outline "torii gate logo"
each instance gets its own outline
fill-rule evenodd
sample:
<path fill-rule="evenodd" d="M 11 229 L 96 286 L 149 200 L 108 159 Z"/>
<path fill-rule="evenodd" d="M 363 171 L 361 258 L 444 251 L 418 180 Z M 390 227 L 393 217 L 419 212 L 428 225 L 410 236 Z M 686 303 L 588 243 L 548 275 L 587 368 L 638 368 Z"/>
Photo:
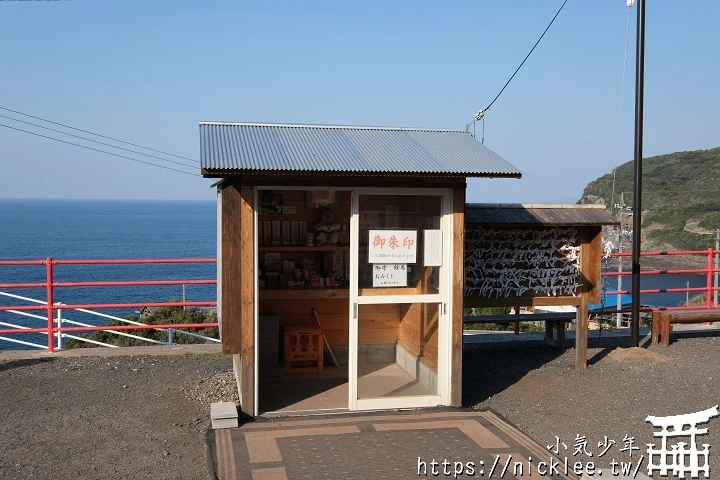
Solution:
<path fill-rule="evenodd" d="M 709 444 L 703 444 L 702 449 L 698 449 L 695 436 L 707 434 L 708 428 L 697 429 L 697 425 L 709 422 L 710 418 L 719 416 L 718 405 L 703 411 L 687 414 L 663 417 L 647 416 L 646 421 L 662 430 L 654 432 L 654 437 L 661 437 L 661 449 L 656 449 L 654 444 L 648 444 L 648 475 L 652 476 L 653 472 L 657 471 L 661 476 L 666 476 L 670 473 L 676 477 L 685 478 L 685 474 L 689 473 L 692 478 L 699 478 L 699 473 L 703 473 L 705 478 L 709 478 Z M 689 437 L 689 449 L 687 442 L 678 442 L 668 447 L 668 440 L 672 437 Z M 658 459 L 658 464 L 653 463 L 653 459 Z"/>

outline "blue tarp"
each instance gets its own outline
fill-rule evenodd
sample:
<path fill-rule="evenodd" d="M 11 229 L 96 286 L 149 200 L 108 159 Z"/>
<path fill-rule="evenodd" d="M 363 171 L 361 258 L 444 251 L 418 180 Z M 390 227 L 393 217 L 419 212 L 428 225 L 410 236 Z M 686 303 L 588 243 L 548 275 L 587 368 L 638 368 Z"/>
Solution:
<path fill-rule="evenodd" d="M 589 312 L 594 312 L 599 311 L 603 308 L 607 310 L 613 310 L 617 309 L 617 295 L 615 294 L 607 295 L 609 294 L 603 294 L 601 297 L 601 302 L 604 306 L 592 303 L 588 304 L 588 308 Z M 631 308 L 632 302 L 632 296 L 624 293 L 621 297 L 622 308 Z"/>

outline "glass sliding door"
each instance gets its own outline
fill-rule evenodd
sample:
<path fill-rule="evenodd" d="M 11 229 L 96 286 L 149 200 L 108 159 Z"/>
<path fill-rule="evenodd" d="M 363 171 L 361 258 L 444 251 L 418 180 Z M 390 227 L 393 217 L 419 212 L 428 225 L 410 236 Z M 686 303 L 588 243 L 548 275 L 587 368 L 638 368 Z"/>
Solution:
<path fill-rule="evenodd" d="M 350 409 L 396 408 L 430 406 L 447 403 L 447 384 L 449 372 L 449 313 L 447 309 L 451 261 L 449 248 L 452 236 L 450 216 L 451 192 L 442 189 L 401 191 L 391 190 L 356 191 L 353 196 L 351 263 L 351 359 Z"/>

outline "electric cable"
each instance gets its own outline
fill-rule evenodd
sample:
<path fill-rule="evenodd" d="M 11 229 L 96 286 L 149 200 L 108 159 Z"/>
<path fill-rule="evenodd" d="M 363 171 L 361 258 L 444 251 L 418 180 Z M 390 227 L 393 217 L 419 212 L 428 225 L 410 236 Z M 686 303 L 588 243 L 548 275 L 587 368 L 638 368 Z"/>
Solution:
<path fill-rule="evenodd" d="M 164 158 L 130 149 L 95 140 L 85 137 L 65 132 L 22 120 L 0 114 L 0 118 L 4 118 L 25 124 L 44 129 L 61 134 L 95 143 L 113 148 L 145 156 L 167 162 L 192 168 L 196 168 L 198 166 Z"/>
<path fill-rule="evenodd" d="M 0 105 L 0 109 L 31 118 L 42 121 L 73 130 L 103 138 L 117 142 L 129 145 L 162 154 L 195 162 L 198 161 L 191 158 L 178 155 L 144 146 L 125 141 L 115 138 L 99 134 L 57 122 L 52 121 L 41 117 L 35 116 L 8 108 Z"/>
<path fill-rule="evenodd" d="M 8 125 L 0 124 L 0 127 L 8 128 L 14 130 L 52 140 L 90 150 L 122 158 L 136 162 L 169 170 L 194 176 L 198 175 L 196 174 L 178 169 L 141 160 L 118 154 L 110 152 L 75 143 L 29 131 L 10 126 Z"/>
<path fill-rule="evenodd" d="M 564 1 L 534 45 L 514 72 L 499 92 L 486 108 L 479 111 L 472 121 L 473 123 L 483 118 L 485 113 L 490 109 L 502 94 L 533 52 L 561 12 L 568 1 L 569 0 L 564 0 Z"/>

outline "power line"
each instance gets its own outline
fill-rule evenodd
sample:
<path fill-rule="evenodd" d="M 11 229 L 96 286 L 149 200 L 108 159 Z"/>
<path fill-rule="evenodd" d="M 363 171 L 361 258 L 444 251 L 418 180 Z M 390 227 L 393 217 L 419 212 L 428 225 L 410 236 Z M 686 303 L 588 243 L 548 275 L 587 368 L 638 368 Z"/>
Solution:
<path fill-rule="evenodd" d="M 568 1 L 569 0 L 565 0 L 562 4 L 532 48 L 499 92 L 486 108 L 480 110 L 472 121 L 473 123 L 483 118 L 485 113 L 489 110 L 502 94 L 513 79 L 533 52 L 556 19 Z"/>
<path fill-rule="evenodd" d="M 65 132 L 22 120 L 0 114 L 0 117 L 12 120 L 18 122 L 47 130 L 87 141 L 133 153 L 157 159 L 163 161 L 184 166 L 191 168 L 195 168 L 198 166 L 163 158 L 149 154 L 102 142 L 85 137 Z"/>
<path fill-rule="evenodd" d="M 0 124 L 0 127 L 3 127 L 29 134 L 52 140 L 90 150 L 97 152 L 106 154 L 145 164 L 177 172 L 195 176 L 196 174 L 166 166 L 153 163 L 106 151 L 75 143 L 25 130 L 14 127 L 8 125 Z"/>
<path fill-rule="evenodd" d="M 191 158 L 182 156 L 159 150 L 110 137 L 60 123 L 49 120 L 44 118 L 35 116 L 25 113 L 7 108 L 0 105 L 0 109 L 31 118 L 77 131 L 88 134 L 125 144 L 162 154 L 195 162 L 198 161 Z"/>
<path fill-rule="evenodd" d="M 613 171 L 613 181 L 611 197 L 610 212 L 612 213 L 614 205 L 614 200 L 616 176 L 618 165 L 619 142 L 621 130 L 621 124 L 623 108 L 624 87 L 628 50 L 630 23 L 632 8 L 632 4 L 628 1 L 628 15 L 627 20 L 625 42 L 624 55 L 620 94 L 620 102 L 617 128 L 615 152 L 615 163 Z"/>

